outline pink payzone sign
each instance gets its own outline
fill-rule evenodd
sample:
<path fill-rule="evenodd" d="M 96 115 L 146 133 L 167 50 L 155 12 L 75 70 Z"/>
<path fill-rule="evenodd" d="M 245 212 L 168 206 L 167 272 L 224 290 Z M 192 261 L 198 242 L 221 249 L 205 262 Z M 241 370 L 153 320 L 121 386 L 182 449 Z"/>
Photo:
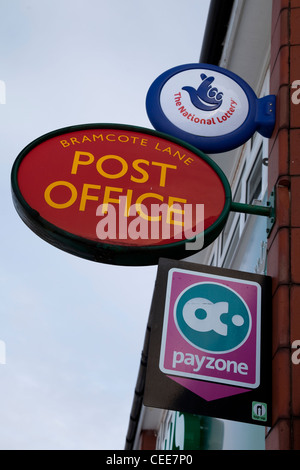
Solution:
<path fill-rule="evenodd" d="M 237 394 L 260 386 L 261 304 L 261 286 L 255 282 L 174 268 L 169 271 L 168 278 L 159 365 L 160 370 L 174 380 L 192 390 L 201 396 L 204 392 L 208 400 L 216 398 L 212 383 L 224 385 L 218 389 L 218 397 L 233 393 L 229 391 L 235 389 Z"/>

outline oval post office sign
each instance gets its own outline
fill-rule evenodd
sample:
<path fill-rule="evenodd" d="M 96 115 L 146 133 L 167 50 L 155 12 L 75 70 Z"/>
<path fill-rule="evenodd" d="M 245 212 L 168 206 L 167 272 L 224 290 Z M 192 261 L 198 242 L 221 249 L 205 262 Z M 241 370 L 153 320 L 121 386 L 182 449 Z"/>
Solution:
<path fill-rule="evenodd" d="M 205 247 L 217 237 L 226 222 L 231 205 L 231 193 L 228 181 L 217 165 L 201 151 L 179 140 L 148 129 L 116 124 L 88 124 L 60 129 L 44 135 L 27 146 L 17 157 L 12 170 L 12 191 L 15 207 L 22 220 L 39 236 L 56 247 L 89 260 L 120 265 L 146 265 L 157 264 L 159 257 L 184 258 Z"/>
<path fill-rule="evenodd" d="M 275 123 L 275 102 L 276 98 L 273 94 L 259 99 L 249 85 L 242 79 L 235 74 L 223 68 L 206 64 L 189 64 L 173 68 L 160 75 L 153 83 L 148 92 L 146 100 L 146 109 L 150 120 L 155 129 L 179 138 L 207 153 L 217 153 L 229 151 L 243 144 L 257 131 L 265 137 L 271 137 Z"/>

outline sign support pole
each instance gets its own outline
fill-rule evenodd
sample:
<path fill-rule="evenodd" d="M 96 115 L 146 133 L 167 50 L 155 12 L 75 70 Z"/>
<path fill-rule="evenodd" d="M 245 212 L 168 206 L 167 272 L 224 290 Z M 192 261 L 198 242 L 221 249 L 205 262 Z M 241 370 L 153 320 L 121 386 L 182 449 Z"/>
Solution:
<path fill-rule="evenodd" d="M 236 212 L 250 214 L 262 216 L 271 217 L 273 208 L 271 206 L 259 206 L 247 204 L 232 202 L 231 207 L 232 212 Z"/>
<path fill-rule="evenodd" d="M 236 212 L 255 215 L 268 217 L 267 226 L 267 230 L 268 238 L 274 225 L 276 220 L 275 201 L 275 190 L 273 190 L 270 195 L 270 199 L 267 203 L 267 206 L 259 206 L 235 202 L 231 202 L 231 211 Z"/>

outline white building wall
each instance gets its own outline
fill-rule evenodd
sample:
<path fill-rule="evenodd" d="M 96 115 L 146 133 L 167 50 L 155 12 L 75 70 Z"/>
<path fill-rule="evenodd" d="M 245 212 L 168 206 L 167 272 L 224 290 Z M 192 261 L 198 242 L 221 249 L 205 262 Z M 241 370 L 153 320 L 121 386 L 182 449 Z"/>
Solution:
<path fill-rule="evenodd" d="M 232 71 L 245 80 L 254 90 L 259 98 L 269 93 L 269 68 L 270 56 L 272 0 L 236 0 L 234 4 L 228 31 L 219 65 Z M 266 257 L 267 223 L 265 217 L 235 213 L 231 213 L 228 223 L 223 232 L 214 243 L 198 254 L 186 259 L 187 261 L 244 271 L 265 274 L 266 264 Z M 257 134 L 243 146 L 230 152 L 210 156 L 222 169 L 230 182 L 234 201 L 252 204 L 256 203 L 265 205 L 267 200 L 268 152 L 268 140 Z M 225 428 L 223 449 L 265 449 L 265 428 L 258 426 L 228 421 L 224 421 Z M 151 421 L 151 429 L 156 429 L 158 433 L 160 428 L 163 424 L 164 413 L 157 413 L 158 422 L 153 423 L 153 411 L 143 407 L 138 429 L 147 429 Z M 256 201 L 251 200 L 253 194 Z"/>

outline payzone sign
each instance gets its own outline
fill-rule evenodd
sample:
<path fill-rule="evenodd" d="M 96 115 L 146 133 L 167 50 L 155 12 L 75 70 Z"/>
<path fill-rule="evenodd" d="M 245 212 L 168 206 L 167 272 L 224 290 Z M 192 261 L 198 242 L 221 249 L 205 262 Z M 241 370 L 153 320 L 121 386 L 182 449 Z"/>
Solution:
<path fill-rule="evenodd" d="M 174 268 L 169 271 L 160 358 L 160 370 L 164 373 L 176 376 L 254 389 L 260 385 L 261 301 L 261 287 L 258 283 L 208 274 L 201 274 Z"/>

